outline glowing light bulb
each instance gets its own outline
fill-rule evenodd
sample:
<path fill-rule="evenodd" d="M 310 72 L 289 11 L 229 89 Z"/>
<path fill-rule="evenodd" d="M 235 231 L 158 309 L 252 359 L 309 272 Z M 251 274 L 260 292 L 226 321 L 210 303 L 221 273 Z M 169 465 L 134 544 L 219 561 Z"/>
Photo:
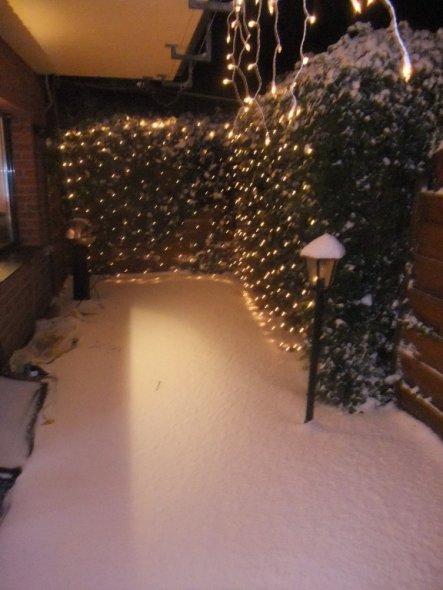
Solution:
<path fill-rule="evenodd" d="M 359 0 L 351 0 L 351 3 L 355 12 L 358 14 L 359 14 L 362 12 L 362 8 L 360 4 Z"/>
<path fill-rule="evenodd" d="M 406 82 L 410 80 L 412 73 L 412 66 L 409 60 L 410 59 L 405 59 L 404 62 L 402 70 L 402 75 Z"/>

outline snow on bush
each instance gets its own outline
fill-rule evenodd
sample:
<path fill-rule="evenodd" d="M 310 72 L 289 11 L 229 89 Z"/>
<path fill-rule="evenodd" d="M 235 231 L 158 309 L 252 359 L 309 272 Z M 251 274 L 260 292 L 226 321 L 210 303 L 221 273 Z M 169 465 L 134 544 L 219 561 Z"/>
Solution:
<path fill-rule="evenodd" d="M 429 152 L 442 140 L 443 95 L 443 29 L 434 34 L 426 31 L 413 32 L 405 25 L 400 26 L 415 72 L 408 84 L 401 78 L 401 58 L 389 30 L 372 30 L 371 25 L 359 23 L 349 29 L 348 34 L 326 52 L 312 58 L 301 74 L 296 90 L 298 105 L 297 119 L 289 123 L 287 116 L 291 102 L 289 77 L 279 85 L 277 96 L 265 95 L 262 104 L 271 139 L 270 146 L 265 145 L 260 113 L 244 109 L 237 121 L 237 138 L 231 159 L 231 184 L 237 190 L 235 256 L 238 276 L 255 294 L 255 301 L 282 324 L 300 334 L 308 347 L 313 307 L 312 296 L 306 283 L 305 261 L 298 255 L 304 245 L 325 232 L 333 234 L 345 245 L 347 255 L 339 264 L 334 285 L 328 295 L 319 379 L 319 396 L 324 400 L 353 410 L 370 396 L 382 402 L 390 398 L 393 385 L 386 377 L 392 373 L 392 355 L 398 318 L 404 267 L 409 254 L 409 230 L 412 200 L 417 179 L 425 170 Z"/>

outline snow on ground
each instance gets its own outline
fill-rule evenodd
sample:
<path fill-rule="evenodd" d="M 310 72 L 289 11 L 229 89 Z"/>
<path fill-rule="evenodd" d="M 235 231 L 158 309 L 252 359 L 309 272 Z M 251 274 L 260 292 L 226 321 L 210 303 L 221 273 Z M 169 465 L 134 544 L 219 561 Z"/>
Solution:
<path fill-rule="evenodd" d="M 229 280 L 167 274 L 160 277 L 113 279 L 100 282 L 97 287 L 103 307 L 82 322 L 79 346 L 48 367 L 57 377 L 44 414 L 56 422 L 39 426 L 35 450 L 15 488 L 12 507 L 0 529 L 0 588 L 4 590 L 437 590 L 442 588 L 443 446 L 425 426 L 391 406 L 365 414 L 350 416 L 317 404 L 314 423 L 303 425 L 306 385 L 305 372 L 295 356 L 283 352 L 271 344 L 247 310 L 239 286 Z M 91 311 L 90 302 L 83 302 L 79 308 Z"/>

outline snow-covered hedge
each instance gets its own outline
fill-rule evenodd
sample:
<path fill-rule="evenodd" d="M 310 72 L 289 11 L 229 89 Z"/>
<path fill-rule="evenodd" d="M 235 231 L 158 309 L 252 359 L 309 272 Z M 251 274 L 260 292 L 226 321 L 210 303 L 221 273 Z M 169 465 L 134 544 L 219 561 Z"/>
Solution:
<path fill-rule="evenodd" d="M 279 85 L 277 95 L 264 97 L 263 109 L 272 139 L 266 147 L 259 112 L 251 110 L 239 117 L 237 131 L 241 132 L 231 159 L 231 183 L 237 190 L 237 222 L 236 245 L 237 273 L 256 295 L 256 302 L 307 340 L 312 314 L 312 295 L 306 285 L 304 262 L 298 254 L 303 245 L 326 231 L 344 242 L 347 252 L 338 269 L 334 286 L 329 293 L 319 380 L 319 395 L 326 401 L 353 409 L 370 397 L 382 401 L 390 397 L 393 380 L 389 378 L 401 293 L 402 275 L 409 252 L 409 228 L 414 185 L 426 167 L 427 155 L 442 137 L 443 103 L 443 32 L 413 32 L 406 26 L 400 27 L 411 56 L 415 74 L 407 84 L 400 75 L 401 60 L 390 30 L 373 31 L 369 24 L 357 24 L 328 52 L 313 57 L 301 74 L 296 90 L 299 109 L 297 118 L 288 124 L 290 78 Z"/>
<path fill-rule="evenodd" d="M 188 115 L 166 118 L 117 115 L 109 119 L 89 122 L 66 131 L 59 146 L 63 161 L 65 196 L 68 217 L 86 217 L 93 223 L 96 239 L 90 250 L 93 272 L 109 272 L 142 271 L 147 267 L 146 260 L 152 251 L 184 219 L 191 216 L 200 208 L 209 204 L 220 203 L 221 188 L 225 179 L 223 146 L 224 128 L 220 120 L 204 118 L 196 119 Z"/>

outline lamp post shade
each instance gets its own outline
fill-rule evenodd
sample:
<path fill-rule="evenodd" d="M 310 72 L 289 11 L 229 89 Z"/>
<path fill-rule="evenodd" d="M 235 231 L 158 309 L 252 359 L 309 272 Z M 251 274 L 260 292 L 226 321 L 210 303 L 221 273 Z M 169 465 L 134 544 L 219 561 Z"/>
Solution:
<path fill-rule="evenodd" d="M 309 280 L 311 286 L 316 287 L 329 288 L 332 283 L 337 262 L 340 259 L 345 255 L 345 247 L 332 235 L 326 233 L 321 236 L 308 243 L 301 251 L 301 256 L 306 258 Z"/>

